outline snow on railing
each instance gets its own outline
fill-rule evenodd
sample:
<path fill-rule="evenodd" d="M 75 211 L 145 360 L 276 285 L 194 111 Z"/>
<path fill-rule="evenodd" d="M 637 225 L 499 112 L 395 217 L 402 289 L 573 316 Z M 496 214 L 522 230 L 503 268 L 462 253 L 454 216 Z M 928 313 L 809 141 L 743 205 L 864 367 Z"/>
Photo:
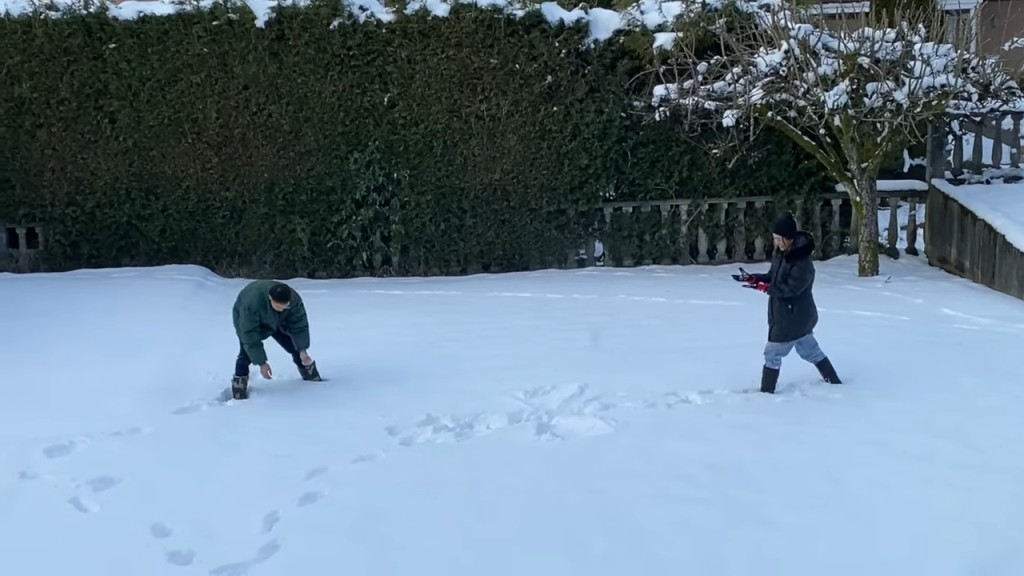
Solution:
<path fill-rule="evenodd" d="M 948 154 L 945 168 L 948 172 L 947 179 L 964 179 L 969 182 L 988 181 L 994 178 L 1004 178 L 1019 179 L 1024 178 L 1024 170 L 1021 165 L 1022 145 L 1021 123 L 1024 115 L 1021 111 L 975 115 L 963 113 L 952 113 L 948 115 L 946 145 Z"/>

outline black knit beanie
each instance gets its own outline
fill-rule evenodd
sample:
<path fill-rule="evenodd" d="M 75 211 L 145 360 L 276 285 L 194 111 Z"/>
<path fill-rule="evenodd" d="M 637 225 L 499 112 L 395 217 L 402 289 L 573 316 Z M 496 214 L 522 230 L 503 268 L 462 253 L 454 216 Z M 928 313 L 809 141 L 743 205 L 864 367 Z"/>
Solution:
<path fill-rule="evenodd" d="M 787 213 L 780 218 L 773 224 L 772 233 L 787 239 L 791 239 L 795 237 L 797 232 L 797 225 L 792 213 Z"/>

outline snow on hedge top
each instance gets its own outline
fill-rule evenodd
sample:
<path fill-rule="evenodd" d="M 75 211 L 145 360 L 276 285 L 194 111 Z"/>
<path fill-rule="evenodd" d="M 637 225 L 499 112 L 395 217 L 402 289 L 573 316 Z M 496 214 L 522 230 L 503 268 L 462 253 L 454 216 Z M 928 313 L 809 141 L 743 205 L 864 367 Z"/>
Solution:
<path fill-rule="evenodd" d="M 520 17 L 529 12 L 540 11 L 550 24 L 567 24 L 586 23 L 590 30 L 589 42 L 606 41 L 620 30 L 642 28 L 655 30 L 671 23 L 674 18 L 683 14 L 697 12 L 702 4 L 700 0 L 641 0 L 624 11 L 601 8 L 578 7 L 569 11 L 550 1 L 535 3 L 512 0 L 411 0 L 404 10 L 407 15 L 423 10 L 437 17 L 447 17 L 455 3 L 502 10 L 507 13 Z M 102 5 L 112 17 L 119 19 L 133 19 L 144 15 L 157 16 L 195 9 L 208 9 L 222 0 L 128 0 L 118 3 L 107 0 L 93 0 L 90 4 L 95 6 Z M 60 8 L 83 7 L 83 0 L 0 0 L 0 10 L 14 16 L 27 14 L 38 11 L 54 17 Z M 368 20 L 392 23 L 398 15 L 394 8 L 387 7 L 379 0 L 340 0 L 361 23 Z M 250 8 L 256 17 L 255 26 L 263 27 L 278 6 L 305 6 L 309 0 L 237 0 Z M 676 35 L 670 32 L 663 32 L 655 36 L 655 48 L 668 46 Z M 707 0 L 712 4 L 720 4 L 721 0 Z"/>
<path fill-rule="evenodd" d="M 838 122 L 838 113 L 879 120 L 911 112 L 920 114 L 936 105 L 946 105 L 950 111 L 1024 110 L 1024 100 L 1016 83 L 1000 69 L 997 58 L 984 58 L 950 44 L 930 40 L 924 26 L 875 29 L 871 27 L 835 31 L 813 24 L 782 0 L 733 0 L 727 4 L 753 17 L 750 25 L 755 36 L 754 46 L 738 45 L 751 40 L 738 33 L 724 42 L 734 53 L 713 56 L 705 61 L 693 61 L 677 84 L 659 86 L 654 92 L 653 105 L 675 105 L 718 112 L 725 126 L 732 126 L 745 110 L 781 108 L 791 118 L 806 116 Z M 721 3 L 704 6 L 706 20 L 694 21 L 713 34 L 721 34 L 728 16 Z M 683 55 L 683 60 L 692 59 L 692 55 Z"/>

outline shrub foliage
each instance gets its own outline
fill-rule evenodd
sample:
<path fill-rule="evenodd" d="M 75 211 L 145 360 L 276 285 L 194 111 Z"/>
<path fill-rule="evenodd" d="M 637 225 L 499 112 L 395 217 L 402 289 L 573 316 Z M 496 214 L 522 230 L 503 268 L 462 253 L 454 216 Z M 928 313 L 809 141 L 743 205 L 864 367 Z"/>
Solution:
<path fill-rule="evenodd" d="M 536 12 L 520 18 L 457 3 L 447 18 L 402 14 L 392 23 L 357 22 L 332 2 L 321 2 L 306 8 L 283 8 L 261 29 L 244 6 L 125 21 L 101 13 L 67 14 L 60 18 L 10 17 L 0 20 L 0 107 L 4 133 L 0 143 L 0 220 L 42 222 L 46 227 L 45 264 L 50 269 L 191 262 L 228 274 L 335 277 L 388 273 L 418 275 L 510 270 L 562 265 L 594 227 L 601 200 L 819 193 L 826 180 L 807 156 L 782 137 L 767 132 L 741 160 L 716 158 L 678 119 L 655 122 L 635 104 L 647 88 L 640 81 L 652 61 L 649 36 L 635 31 L 594 47 L 585 47 L 586 27 L 551 26 Z"/>

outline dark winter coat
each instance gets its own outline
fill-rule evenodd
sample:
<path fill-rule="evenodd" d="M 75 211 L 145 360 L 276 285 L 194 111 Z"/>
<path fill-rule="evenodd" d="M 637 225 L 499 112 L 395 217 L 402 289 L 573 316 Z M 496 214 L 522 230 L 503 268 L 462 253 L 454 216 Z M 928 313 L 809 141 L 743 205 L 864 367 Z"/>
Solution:
<path fill-rule="evenodd" d="M 768 308 L 769 342 L 780 343 L 796 340 L 812 332 L 818 321 L 818 313 L 812 292 L 815 275 L 815 270 L 812 258 L 814 243 L 813 237 L 807 232 L 799 230 L 789 251 L 775 251 L 769 272 L 765 274 L 757 274 L 758 280 L 769 284 L 768 292 L 769 298 Z"/>
<path fill-rule="evenodd" d="M 233 321 L 237 336 L 253 364 L 261 365 L 267 361 L 267 356 L 262 342 L 278 330 L 290 336 L 297 352 L 308 350 L 310 342 L 308 321 L 303 302 L 298 293 L 292 290 L 289 308 L 280 313 L 272 308 L 270 298 L 270 289 L 276 282 L 269 280 L 257 280 L 249 284 L 239 292 L 233 307 Z"/>

